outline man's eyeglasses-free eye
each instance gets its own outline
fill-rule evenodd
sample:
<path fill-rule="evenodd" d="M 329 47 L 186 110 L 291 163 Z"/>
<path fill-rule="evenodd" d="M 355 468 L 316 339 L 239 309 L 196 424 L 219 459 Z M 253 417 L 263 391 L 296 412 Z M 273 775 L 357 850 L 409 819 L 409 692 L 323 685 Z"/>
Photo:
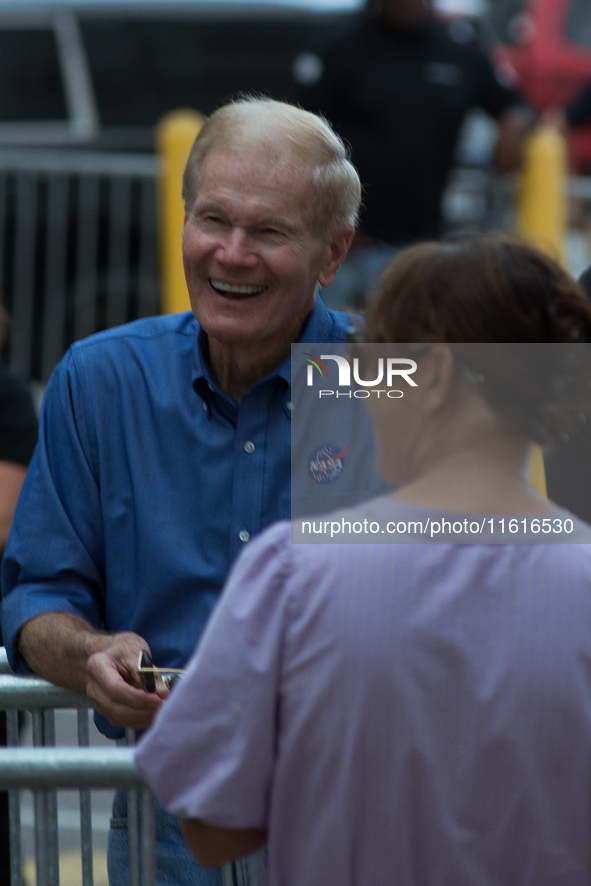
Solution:
<path fill-rule="evenodd" d="M 144 691 L 152 693 L 156 691 L 156 679 L 160 678 L 167 688 L 172 689 L 174 684 L 184 672 L 182 669 L 166 668 L 158 668 L 154 667 L 151 657 L 145 650 L 139 654 L 137 671 L 141 687 Z"/>

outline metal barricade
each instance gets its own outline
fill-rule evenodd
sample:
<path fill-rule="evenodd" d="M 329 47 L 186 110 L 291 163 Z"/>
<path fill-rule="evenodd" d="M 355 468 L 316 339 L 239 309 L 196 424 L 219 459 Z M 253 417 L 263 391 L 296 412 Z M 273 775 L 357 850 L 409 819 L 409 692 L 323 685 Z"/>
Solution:
<path fill-rule="evenodd" d="M 11 369 L 26 378 L 44 382 L 71 342 L 100 330 L 160 312 L 156 199 L 157 157 L 149 154 L 127 154 L 76 150 L 0 148 L 0 298 L 12 315 L 10 350 Z"/>
<path fill-rule="evenodd" d="M 10 674 L 3 648 L 0 652 L 0 710 L 6 710 L 8 747 L 0 750 L 0 790 L 9 790 L 11 869 L 11 886 L 22 886 L 20 816 L 20 788 L 33 789 L 35 816 L 35 850 L 38 886 L 59 886 L 59 851 L 56 790 L 60 788 L 77 788 L 80 793 L 80 821 L 82 868 L 82 886 L 93 886 L 91 788 L 118 788 L 128 790 L 128 821 L 130 868 L 130 886 L 156 886 L 154 799 L 134 766 L 132 747 L 89 748 L 89 700 L 86 695 L 63 689 L 38 678 L 18 677 Z M 79 747 L 55 747 L 55 709 L 77 709 Z M 33 748 L 18 748 L 18 710 L 30 710 L 33 720 Z M 127 742 L 133 744 L 134 732 L 127 730 Z"/>
<path fill-rule="evenodd" d="M 115 788 L 127 790 L 130 886 L 156 886 L 156 845 L 154 799 L 134 765 L 132 746 L 135 742 L 135 732 L 128 729 L 124 741 L 127 747 L 89 748 L 89 710 L 93 707 L 86 695 L 61 688 L 37 677 L 18 677 L 11 672 L 4 647 L 0 647 L 0 710 L 6 711 L 8 748 L 0 748 L 0 790 L 9 790 L 11 874 L 10 886 L 23 886 L 21 863 L 20 789 L 31 789 L 34 793 L 37 886 L 59 886 L 59 849 L 56 789 L 77 788 L 80 795 L 80 819 L 82 886 L 94 886 L 91 788 Z M 259 854 L 239 861 L 234 875 L 232 865 L 222 867 L 222 886 L 262 886 L 265 877 L 263 857 Z M 78 747 L 55 747 L 55 709 L 73 709 L 77 711 Z M 33 748 L 19 748 L 18 713 L 21 709 L 31 712 L 33 720 Z"/>

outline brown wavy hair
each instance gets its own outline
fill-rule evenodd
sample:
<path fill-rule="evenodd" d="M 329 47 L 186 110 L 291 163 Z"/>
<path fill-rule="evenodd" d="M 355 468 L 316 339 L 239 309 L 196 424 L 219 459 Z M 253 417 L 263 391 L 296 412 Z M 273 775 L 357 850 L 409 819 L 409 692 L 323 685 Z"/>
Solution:
<path fill-rule="evenodd" d="M 557 262 L 527 243 L 503 234 L 468 235 L 448 241 L 428 242 L 408 248 L 389 264 L 379 281 L 374 301 L 366 319 L 365 341 L 376 343 L 406 343 L 415 345 L 439 342 L 450 344 L 460 367 L 479 388 L 498 413 L 508 419 L 513 428 L 542 443 L 565 437 L 591 422 L 591 305 L 581 287 Z"/>

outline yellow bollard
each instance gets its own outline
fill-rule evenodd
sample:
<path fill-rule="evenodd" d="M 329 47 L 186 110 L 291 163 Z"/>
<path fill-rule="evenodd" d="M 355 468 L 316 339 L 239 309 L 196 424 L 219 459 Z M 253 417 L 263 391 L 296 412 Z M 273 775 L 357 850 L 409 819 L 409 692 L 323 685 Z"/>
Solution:
<path fill-rule="evenodd" d="M 182 261 L 182 234 L 184 219 L 184 209 L 181 193 L 183 171 L 192 145 L 204 121 L 203 116 L 194 110 L 182 109 L 171 112 L 163 117 L 156 128 L 156 147 L 160 162 L 159 191 L 159 214 L 161 261 L 161 308 L 163 313 L 181 312 L 190 308 Z"/>
<path fill-rule="evenodd" d="M 526 143 L 524 161 L 519 188 L 517 204 L 518 215 L 517 224 L 518 232 L 556 260 L 564 263 L 564 241 L 567 217 L 566 183 L 567 169 L 567 153 L 565 139 L 557 129 L 549 126 L 541 126 L 530 135 Z"/>
<path fill-rule="evenodd" d="M 541 448 L 536 444 L 532 449 L 529 465 L 529 469 L 530 481 L 538 493 L 547 498 L 547 488 L 546 483 L 544 462 Z"/>
<path fill-rule="evenodd" d="M 541 126 L 531 134 L 526 144 L 524 161 L 518 193 L 518 232 L 556 260 L 564 264 L 564 244 L 567 222 L 566 180 L 567 176 L 567 151 L 565 139 L 555 127 Z M 539 446 L 534 446 L 529 466 L 530 480 L 539 493 L 547 498 L 547 493 L 543 454 Z"/>

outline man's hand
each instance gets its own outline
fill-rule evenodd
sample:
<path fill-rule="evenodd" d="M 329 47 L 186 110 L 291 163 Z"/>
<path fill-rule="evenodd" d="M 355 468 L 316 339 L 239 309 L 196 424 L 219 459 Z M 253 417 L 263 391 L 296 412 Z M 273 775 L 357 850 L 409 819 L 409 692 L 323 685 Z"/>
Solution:
<path fill-rule="evenodd" d="M 161 680 L 156 680 L 156 692 L 150 693 L 143 690 L 140 685 L 137 670 L 139 653 L 143 650 L 150 652 L 147 643 L 136 634 L 128 632 L 111 635 L 111 643 L 104 649 L 91 655 L 86 662 L 86 693 L 92 699 L 98 712 L 107 718 L 112 724 L 136 729 L 144 729 L 149 727 L 164 698 L 168 695 L 169 691 Z"/>
<path fill-rule="evenodd" d="M 130 632 L 107 634 L 97 631 L 81 617 L 67 613 L 51 612 L 32 619 L 23 626 L 19 639 L 20 652 L 34 672 L 55 684 L 86 693 L 95 705 L 97 710 L 114 725 L 143 730 L 150 726 L 156 712 L 169 691 L 160 680 L 156 680 L 156 693 L 148 693 L 141 689 L 137 672 L 139 653 L 143 650 L 150 652 L 147 642 L 137 634 Z"/>

